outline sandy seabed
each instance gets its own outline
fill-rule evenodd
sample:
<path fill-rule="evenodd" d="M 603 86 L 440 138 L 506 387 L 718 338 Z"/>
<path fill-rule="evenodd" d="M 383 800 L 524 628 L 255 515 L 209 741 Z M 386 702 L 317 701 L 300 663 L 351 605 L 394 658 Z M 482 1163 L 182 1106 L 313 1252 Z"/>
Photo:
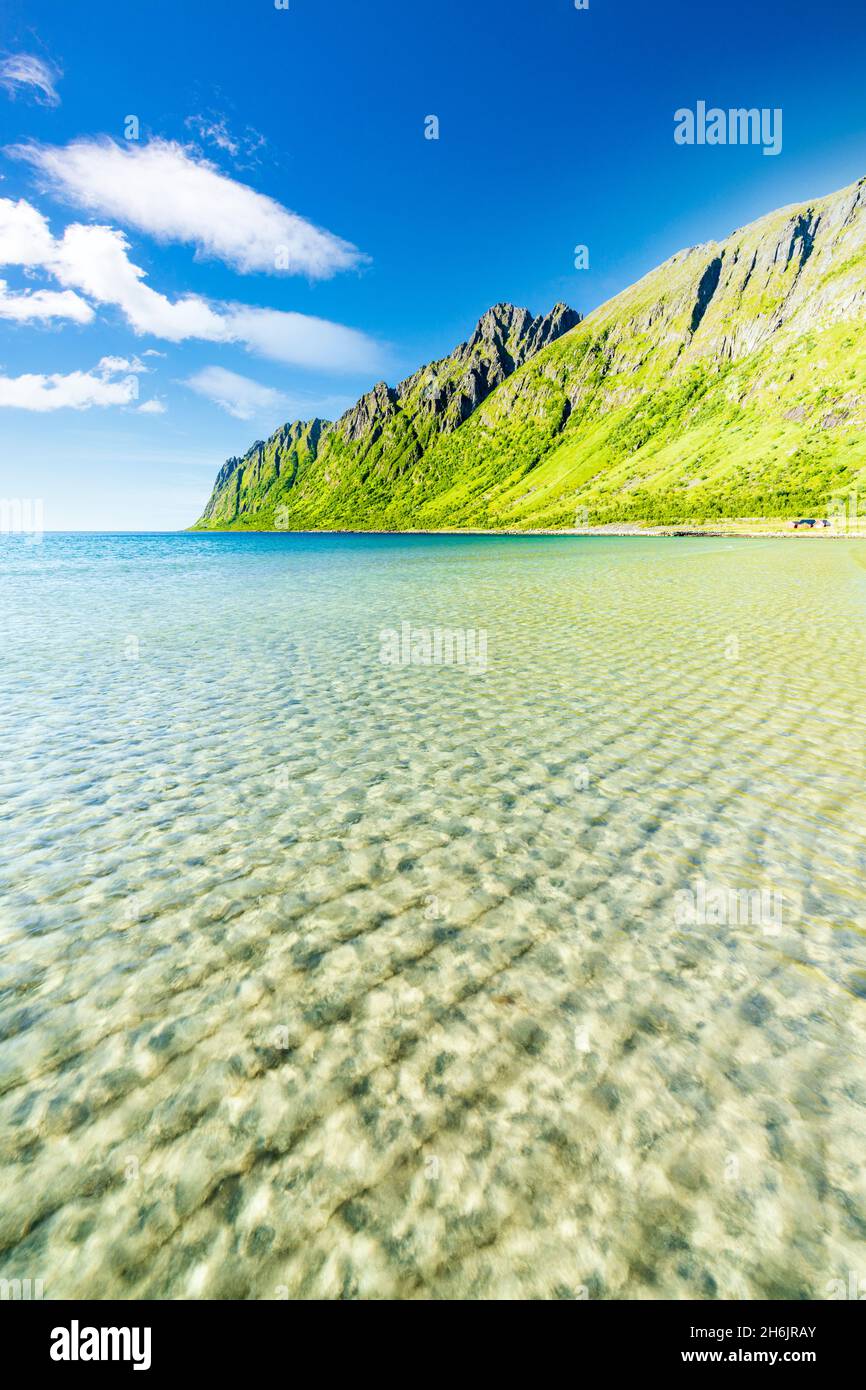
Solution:
<path fill-rule="evenodd" d="M 42 1278 L 47 1298 L 827 1298 L 830 1282 L 866 1269 L 866 888 L 865 569 L 856 548 L 697 540 L 576 543 L 567 539 L 187 536 L 47 538 L 39 548 L 4 542 L 0 565 L 10 615 L 1 668 L 4 897 L 0 914 L 0 1278 Z M 381 664 L 379 632 L 405 622 L 486 630 L 489 669 Z M 772 922 L 683 920 L 682 904 L 702 886 L 779 894 L 782 915 Z"/>

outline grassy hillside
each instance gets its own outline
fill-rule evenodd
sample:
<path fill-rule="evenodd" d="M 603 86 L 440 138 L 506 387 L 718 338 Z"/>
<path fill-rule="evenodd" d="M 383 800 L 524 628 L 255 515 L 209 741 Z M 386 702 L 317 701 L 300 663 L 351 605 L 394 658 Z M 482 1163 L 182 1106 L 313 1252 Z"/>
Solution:
<path fill-rule="evenodd" d="M 393 391 L 382 385 L 334 426 L 286 427 L 315 433 L 289 442 L 292 459 L 273 469 L 275 451 L 285 458 L 284 430 L 219 481 L 201 524 L 281 528 L 556 527 L 615 522 L 672 523 L 823 512 L 833 497 L 866 484 L 866 464 L 860 442 L 866 411 L 866 181 L 837 194 L 772 214 L 726 238 L 679 254 L 540 350 L 517 352 L 473 402 L 465 387 L 466 348 Z M 425 403 L 451 376 L 460 378 L 460 409 L 425 410 Z"/>

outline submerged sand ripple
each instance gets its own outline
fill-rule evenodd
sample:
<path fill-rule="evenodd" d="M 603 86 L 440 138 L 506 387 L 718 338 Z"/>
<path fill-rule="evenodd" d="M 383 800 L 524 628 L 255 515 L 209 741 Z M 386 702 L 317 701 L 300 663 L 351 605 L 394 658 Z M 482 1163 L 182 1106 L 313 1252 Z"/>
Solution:
<path fill-rule="evenodd" d="M 827 1297 L 828 1281 L 866 1273 L 864 772 L 864 569 L 849 546 L 805 550 L 778 542 L 192 537 L 47 541 L 29 551 L 11 541 L 0 562 L 13 613 L 2 661 L 4 898 L 0 942 L 0 1277 L 44 1278 L 46 1297 Z M 404 621 L 486 628 L 490 670 L 381 665 L 378 631 Z M 781 928 L 678 921 L 676 895 L 698 883 L 781 892 Z"/>

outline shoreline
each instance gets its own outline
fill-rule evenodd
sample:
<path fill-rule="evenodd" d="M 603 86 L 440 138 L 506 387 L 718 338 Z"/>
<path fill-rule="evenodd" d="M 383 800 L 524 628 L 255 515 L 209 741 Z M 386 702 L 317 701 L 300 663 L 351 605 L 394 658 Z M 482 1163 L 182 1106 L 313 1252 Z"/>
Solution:
<path fill-rule="evenodd" d="M 866 540 L 866 531 L 840 531 L 830 527 L 796 528 L 779 523 L 771 523 L 772 528 L 762 529 L 752 521 L 702 526 L 690 523 L 645 526 L 635 523 L 620 523 L 574 528 L 519 528 L 515 527 L 487 528 L 460 527 L 383 529 L 311 528 L 302 530 L 243 527 L 189 527 L 184 533 L 194 535 L 217 534 L 244 535 L 309 535 L 432 536 L 455 535 L 478 536 L 544 536 L 682 538 L 781 539 L 821 538 L 825 540 Z"/>

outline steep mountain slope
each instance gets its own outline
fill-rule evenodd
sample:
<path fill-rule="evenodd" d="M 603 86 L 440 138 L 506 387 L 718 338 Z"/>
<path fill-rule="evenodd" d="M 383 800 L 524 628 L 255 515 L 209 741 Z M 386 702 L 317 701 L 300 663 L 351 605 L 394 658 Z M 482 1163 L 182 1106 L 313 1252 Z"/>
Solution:
<path fill-rule="evenodd" d="M 455 431 L 500 383 L 534 355 L 579 322 L 579 314 L 560 303 L 547 315 L 534 319 L 528 310 L 500 303 L 483 315 L 469 341 L 459 346 L 451 356 L 423 368 L 394 389 L 380 382 L 334 425 L 321 421 L 283 426 L 266 442 L 257 441 L 242 459 L 229 459 L 221 470 L 199 526 L 251 525 L 256 527 L 316 525 L 319 514 L 338 505 L 343 516 L 350 519 L 375 505 L 384 506 L 435 437 Z"/>
<path fill-rule="evenodd" d="M 861 438 L 866 410 L 866 179 L 835 195 L 775 212 L 725 239 L 680 253 L 575 326 L 497 375 L 492 366 L 474 397 L 467 387 L 465 359 L 450 395 L 451 369 L 436 363 L 392 393 L 380 386 L 329 431 L 320 429 L 315 459 L 309 449 L 260 496 L 256 491 L 259 454 L 224 468 L 201 524 L 310 527 L 568 526 L 624 520 L 661 522 L 762 516 L 781 517 L 822 510 L 832 497 L 866 484 Z M 439 390 L 445 406 L 433 412 L 430 396 Z M 231 481 L 242 466 L 242 483 Z"/>

